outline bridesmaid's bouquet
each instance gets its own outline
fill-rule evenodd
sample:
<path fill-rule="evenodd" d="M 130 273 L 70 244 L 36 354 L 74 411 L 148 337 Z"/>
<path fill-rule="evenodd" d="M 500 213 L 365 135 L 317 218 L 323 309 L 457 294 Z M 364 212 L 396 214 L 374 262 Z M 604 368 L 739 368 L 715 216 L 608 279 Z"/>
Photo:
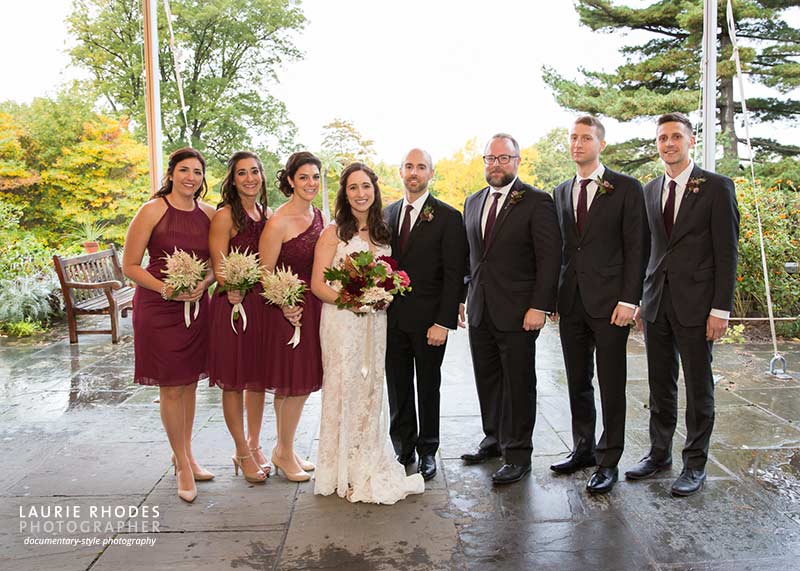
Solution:
<path fill-rule="evenodd" d="M 357 309 L 359 313 L 364 313 L 385 310 L 396 295 L 403 295 L 412 290 L 410 279 L 406 272 L 399 270 L 396 260 L 388 256 L 380 256 L 376 259 L 372 251 L 360 251 L 348 255 L 336 266 L 324 269 L 324 277 L 338 293 L 335 303 L 339 309 Z"/>
<path fill-rule="evenodd" d="M 180 250 L 176 247 L 172 254 L 167 254 L 164 258 L 166 265 L 162 272 L 165 277 L 164 283 L 173 288 L 170 299 L 183 293 L 193 291 L 206 276 L 208 269 L 207 261 L 199 259 L 195 254 Z M 192 317 L 191 312 L 191 302 L 186 301 L 184 305 L 184 318 L 187 329 L 190 325 Z M 194 320 L 198 317 L 200 306 L 197 300 L 194 310 Z"/>
<path fill-rule="evenodd" d="M 304 295 L 308 288 L 306 283 L 290 270 L 282 267 L 272 272 L 264 271 L 261 278 L 263 289 L 262 295 L 269 303 L 280 306 L 296 306 L 304 303 Z M 293 337 L 286 343 L 294 349 L 300 343 L 300 327 L 296 325 Z"/>
<path fill-rule="evenodd" d="M 240 291 L 244 295 L 261 280 L 261 269 L 258 265 L 258 253 L 249 254 L 246 248 L 243 254 L 235 247 L 226 257 L 223 253 L 220 271 L 220 277 L 224 278 L 225 284 L 220 291 Z M 247 323 L 247 316 L 242 303 L 237 303 L 232 308 L 230 324 L 234 332 L 238 334 L 234 323 L 241 313 L 243 330 L 246 331 Z"/>

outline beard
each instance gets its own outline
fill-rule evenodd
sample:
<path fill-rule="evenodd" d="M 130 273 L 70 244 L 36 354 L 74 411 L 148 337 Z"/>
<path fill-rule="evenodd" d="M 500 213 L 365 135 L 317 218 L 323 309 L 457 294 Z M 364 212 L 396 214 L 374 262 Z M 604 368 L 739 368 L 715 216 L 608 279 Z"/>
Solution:
<path fill-rule="evenodd" d="M 485 175 L 485 179 L 489 185 L 495 188 L 500 188 L 505 186 L 512 182 L 516 176 L 516 174 L 502 171 L 501 172 L 487 173 Z"/>
<path fill-rule="evenodd" d="M 409 183 L 403 182 L 405 189 L 409 192 L 413 194 L 422 194 L 426 191 L 428 184 L 427 182 L 423 182 L 418 179 L 415 181 L 409 181 Z M 414 188 L 408 184 L 413 182 L 417 182 L 417 186 L 418 187 Z"/>

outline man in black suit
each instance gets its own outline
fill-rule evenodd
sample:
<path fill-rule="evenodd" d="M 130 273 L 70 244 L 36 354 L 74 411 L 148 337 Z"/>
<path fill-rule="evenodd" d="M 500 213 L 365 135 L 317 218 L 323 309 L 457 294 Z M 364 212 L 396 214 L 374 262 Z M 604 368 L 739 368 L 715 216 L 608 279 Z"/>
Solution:
<path fill-rule="evenodd" d="M 439 444 L 441 366 L 449 330 L 456 329 L 463 286 L 467 248 L 462 216 L 458 211 L 429 194 L 428 184 L 434 173 L 430 155 L 422 149 L 413 149 L 406 154 L 399 169 L 405 188 L 405 197 L 388 206 L 384 212 L 385 220 L 393 232 L 392 251 L 400 267 L 408 273 L 412 284 L 412 292 L 396 297 L 388 311 L 386 371 L 391 418 L 390 435 L 400 463 L 407 465 L 414 463 L 415 448 L 419 455 L 418 470 L 427 481 L 436 475 L 435 457 Z M 417 421 L 414 386 L 415 368 L 417 381 L 416 392 L 419 409 L 419 427 Z"/>
<path fill-rule="evenodd" d="M 464 217 L 469 245 L 469 285 L 467 303 L 471 352 L 485 438 L 481 442 L 476 452 L 461 455 L 465 463 L 478 463 L 503 455 L 504 463 L 491 477 L 495 484 L 507 484 L 520 480 L 530 471 L 536 400 L 535 343 L 547 313 L 555 311 L 558 276 L 561 256 L 561 240 L 553 202 L 549 194 L 522 182 L 516 177 L 520 161 L 520 148 L 515 139 L 508 134 L 500 133 L 492 137 L 484 151 L 485 177 L 489 186 L 468 197 L 465 204 Z"/>
<path fill-rule="evenodd" d="M 554 196 L 563 244 L 563 252 L 558 297 L 558 319 L 569 392 L 572 425 L 573 449 L 567 458 L 552 465 L 551 471 L 566 474 L 597 464 L 598 468 L 588 481 L 587 490 L 593 493 L 605 493 L 611 490 L 618 477 L 617 465 L 623 452 L 626 408 L 626 352 L 629 329 L 641 295 L 647 234 L 645 209 L 641 184 L 635 179 L 608 169 L 599 160 L 601 151 L 605 148 L 605 129 L 599 120 L 591 116 L 582 116 L 576 120 L 570 130 L 570 151 L 577 168 L 577 175 L 556 187 Z M 603 433 L 595 445 L 596 413 L 592 383 L 595 355 L 602 407 Z"/>
<path fill-rule="evenodd" d="M 686 391 L 686 439 L 683 451 L 683 471 L 671 487 L 673 495 L 687 496 L 699 491 L 706 478 L 706 465 L 714 419 L 714 388 L 711 364 L 713 342 L 725 333 L 732 304 L 738 254 L 739 215 L 734 185 L 731 179 L 699 168 L 692 163 L 689 153 L 695 142 L 690 121 L 681 113 L 669 113 L 658 118 L 656 144 L 666 172 L 645 186 L 645 200 L 651 238 L 650 253 L 638 323 L 644 322 L 650 392 L 650 450 L 647 456 L 625 474 L 631 481 L 646 478 L 671 467 L 672 438 L 677 424 L 677 385 L 679 358 L 683 366 Z"/>

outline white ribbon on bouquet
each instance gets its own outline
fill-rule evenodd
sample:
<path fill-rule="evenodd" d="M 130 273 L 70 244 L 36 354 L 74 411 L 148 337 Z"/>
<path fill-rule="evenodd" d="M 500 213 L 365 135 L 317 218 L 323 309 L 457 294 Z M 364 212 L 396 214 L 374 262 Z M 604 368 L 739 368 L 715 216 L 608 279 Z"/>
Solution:
<path fill-rule="evenodd" d="M 246 331 L 247 323 L 247 318 L 245 310 L 241 302 L 233 305 L 231 313 L 230 322 L 232 329 L 238 336 L 238 332 L 235 326 L 235 321 L 237 313 L 241 316 L 243 325 L 243 331 Z"/>
<path fill-rule="evenodd" d="M 192 319 L 191 304 L 194 303 L 195 305 L 193 314 L 193 318 L 196 320 L 199 314 L 200 308 L 199 300 L 195 302 L 184 301 L 184 319 L 186 327 L 190 327 Z"/>

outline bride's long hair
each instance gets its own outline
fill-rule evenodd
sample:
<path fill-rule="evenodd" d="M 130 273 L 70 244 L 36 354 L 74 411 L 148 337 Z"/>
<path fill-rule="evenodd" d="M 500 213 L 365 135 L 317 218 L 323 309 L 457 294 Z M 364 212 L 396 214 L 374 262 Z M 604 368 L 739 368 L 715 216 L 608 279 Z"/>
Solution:
<path fill-rule="evenodd" d="M 358 232 L 358 224 L 348 201 L 346 189 L 349 176 L 355 172 L 362 171 L 369 177 L 374 189 L 374 201 L 368 211 L 367 224 L 371 241 L 376 244 L 389 245 L 391 238 L 391 233 L 383 218 L 382 211 L 382 200 L 377 176 L 373 170 L 363 163 L 355 162 L 347 166 L 343 171 L 340 177 L 338 190 L 335 205 L 335 221 L 337 228 L 337 234 L 340 240 L 347 242 L 353 238 Z"/>

